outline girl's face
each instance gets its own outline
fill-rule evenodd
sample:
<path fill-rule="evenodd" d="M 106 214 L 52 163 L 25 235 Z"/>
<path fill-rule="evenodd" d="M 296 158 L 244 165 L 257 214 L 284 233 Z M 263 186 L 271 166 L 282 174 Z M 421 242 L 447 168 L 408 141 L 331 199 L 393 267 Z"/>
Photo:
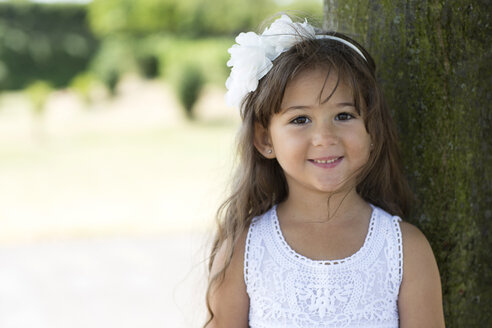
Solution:
<path fill-rule="evenodd" d="M 257 148 L 265 157 L 277 159 L 285 174 L 290 192 L 299 187 L 298 191 L 313 191 L 323 193 L 327 193 L 339 190 L 346 187 L 355 188 L 358 170 L 368 161 L 371 142 L 369 134 L 366 130 L 363 118 L 358 114 L 354 104 L 351 88 L 341 81 L 328 101 L 324 102 L 334 90 L 337 82 L 337 74 L 330 74 L 325 84 L 327 71 L 323 70 L 309 70 L 299 74 L 296 78 L 287 84 L 279 113 L 273 115 L 268 130 L 262 128 L 258 123 L 255 127 L 255 144 Z"/>

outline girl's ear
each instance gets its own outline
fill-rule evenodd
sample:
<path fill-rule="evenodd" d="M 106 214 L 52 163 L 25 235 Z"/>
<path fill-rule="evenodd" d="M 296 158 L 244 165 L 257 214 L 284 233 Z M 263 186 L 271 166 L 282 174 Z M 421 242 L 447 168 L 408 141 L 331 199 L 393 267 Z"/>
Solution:
<path fill-rule="evenodd" d="M 268 159 L 272 159 L 276 157 L 268 130 L 259 123 L 255 122 L 254 135 L 254 146 L 264 157 Z"/>

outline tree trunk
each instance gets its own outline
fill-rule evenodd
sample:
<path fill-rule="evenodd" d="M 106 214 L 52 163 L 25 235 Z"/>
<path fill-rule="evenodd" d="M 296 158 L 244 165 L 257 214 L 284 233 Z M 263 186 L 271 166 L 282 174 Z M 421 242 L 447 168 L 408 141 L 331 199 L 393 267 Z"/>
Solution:
<path fill-rule="evenodd" d="M 323 10 L 324 12 L 323 25 L 322 27 L 323 31 L 336 31 L 338 28 L 337 12 L 336 8 L 337 2 L 336 0 L 324 0 Z"/>
<path fill-rule="evenodd" d="M 347 32 L 366 45 L 379 67 L 378 76 L 397 123 L 406 172 L 418 200 L 412 215 L 405 219 L 417 225 L 425 234 L 431 243 L 439 265 L 442 280 L 444 305 L 447 327 L 492 327 L 491 305 L 492 293 L 491 255 L 492 187 L 492 90 L 492 35 L 490 28 L 492 17 L 492 2 L 477 0 L 379 1 L 361 0 L 345 0 L 337 12 L 341 30 Z"/>

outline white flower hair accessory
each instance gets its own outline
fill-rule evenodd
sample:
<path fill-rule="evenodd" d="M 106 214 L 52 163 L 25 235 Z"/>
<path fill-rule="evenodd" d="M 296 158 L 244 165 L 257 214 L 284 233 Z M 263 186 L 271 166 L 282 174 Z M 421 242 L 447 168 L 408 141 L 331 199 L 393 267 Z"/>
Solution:
<path fill-rule="evenodd" d="M 228 51 L 231 57 L 227 64 L 228 67 L 232 67 L 230 75 L 226 81 L 227 92 L 225 96 L 227 105 L 239 107 L 243 99 L 248 93 L 256 90 L 260 79 L 266 75 L 273 66 L 272 62 L 282 53 L 288 50 L 295 44 L 305 39 L 326 38 L 340 41 L 353 49 L 357 52 L 365 59 L 364 55 L 357 47 L 346 40 L 338 37 L 327 35 L 316 35 L 314 28 L 305 20 L 303 23 L 293 22 L 288 15 L 283 15 L 276 20 L 260 35 L 253 32 L 241 33 L 235 39 L 236 43 Z"/>
<path fill-rule="evenodd" d="M 248 93 L 256 90 L 259 81 L 272 67 L 272 61 L 295 44 L 305 38 L 315 38 L 315 33 L 314 28 L 305 21 L 304 23 L 293 23 L 291 19 L 286 15 L 282 15 L 280 18 L 273 22 L 270 28 L 266 28 L 264 32 L 260 35 L 253 32 L 241 33 L 235 39 L 236 43 L 228 51 L 231 55 L 231 59 L 227 62 L 227 66 L 232 67 L 230 75 L 226 82 L 226 87 L 228 90 L 226 94 L 226 103 L 230 106 L 235 106 L 239 107 L 242 100 Z"/>

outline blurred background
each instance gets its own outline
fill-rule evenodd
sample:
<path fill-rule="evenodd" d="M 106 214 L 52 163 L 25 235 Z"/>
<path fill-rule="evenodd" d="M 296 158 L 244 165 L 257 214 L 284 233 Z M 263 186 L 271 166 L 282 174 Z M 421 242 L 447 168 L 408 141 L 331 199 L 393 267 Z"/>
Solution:
<path fill-rule="evenodd" d="M 322 17 L 322 0 L 293 1 L 285 0 L 133 0 L 0 1 L 0 327 L 199 327 L 203 322 L 206 261 L 215 211 L 225 194 L 233 160 L 233 141 L 239 118 L 238 111 L 224 104 L 227 52 L 239 31 L 257 30 L 262 20 L 280 11 L 292 10 Z"/>

